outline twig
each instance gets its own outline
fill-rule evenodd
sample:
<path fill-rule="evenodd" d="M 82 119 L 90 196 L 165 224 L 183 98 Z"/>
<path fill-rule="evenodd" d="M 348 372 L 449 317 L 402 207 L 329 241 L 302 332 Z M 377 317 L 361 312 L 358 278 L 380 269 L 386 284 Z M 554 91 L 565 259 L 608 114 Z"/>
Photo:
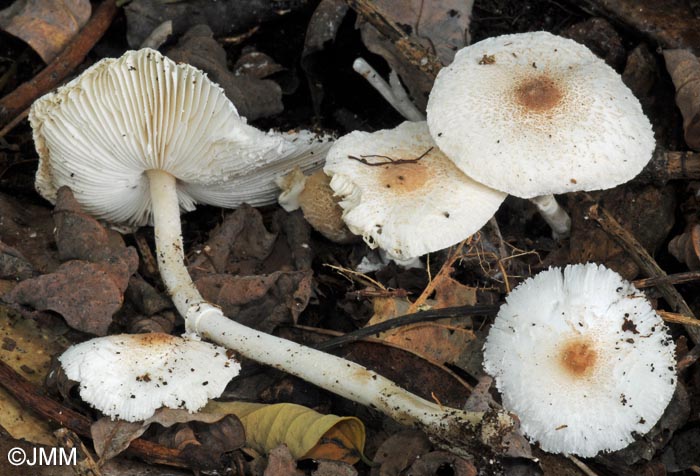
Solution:
<path fill-rule="evenodd" d="M 434 78 L 443 65 L 437 57 L 432 52 L 428 51 L 410 37 L 394 22 L 386 18 L 372 0 L 344 0 L 348 5 L 359 14 L 384 36 L 391 40 L 409 63 Z"/>
<path fill-rule="evenodd" d="M 694 318 L 688 317 L 682 314 L 675 313 L 662 310 L 655 310 L 664 321 L 678 324 L 682 324 L 685 326 L 689 326 L 700 327 L 700 321 Z"/>
<path fill-rule="evenodd" d="M 398 317 L 373 325 L 364 327 L 335 338 L 330 339 L 315 346 L 318 350 L 327 350 L 331 348 L 339 347 L 395 328 L 402 327 L 425 322 L 430 322 L 446 318 L 462 317 L 479 315 L 484 316 L 494 316 L 498 311 L 499 305 L 478 304 L 474 305 L 459 306 L 423 311 Z"/>
<path fill-rule="evenodd" d="M 434 291 L 440 282 L 447 277 L 453 272 L 452 266 L 462 255 L 462 249 L 467 241 L 471 242 L 472 237 L 471 236 L 459 243 L 449 257 L 435 277 L 436 278 L 430 280 L 430 281 L 419 297 L 412 303 L 408 310 L 408 313 L 413 313 L 420 308 Z"/>
<path fill-rule="evenodd" d="M 700 271 L 690 271 L 686 272 L 640 279 L 633 281 L 634 286 L 640 289 L 652 287 L 655 287 L 661 284 L 677 284 L 700 280 Z"/>
<path fill-rule="evenodd" d="M 23 111 L 29 107 L 34 100 L 54 88 L 74 70 L 84 60 L 88 53 L 103 35 L 111 23 L 117 11 L 115 0 L 103 0 L 88 22 L 68 44 L 64 50 L 45 68 L 31 80 L 21 85 L 12 92 L 0 99 L 0 127 L 5 126 Z"/>
<path fill-rule="evenodd" d="M 30 108 L 26 108 L 26 109 L 17 115 L 6 125 L 0 130 L 0 139 L 2 139 L 20 123 L 27 118 L 29 114 Z"/>
<path fill-rule="evenodd" d="M 619 223 L 608 211 L 598 204 L 593 204 L 588 211 L 588 217 L 596 221 L 607 234 L 626 251 L 641 270 L 650 277 L 659 277 L 666 276 L 666 274 L 641 244 L 625 229 Z M 672 285 L 668 284 L 658 284 L 657 288 L 669 305 L 676 311 L 688 317 L 696 318 L 693 313 L 681 295 Z M 700 328 L 686 325 L 685 328 L 694 343 L 700 342 Z"/>
<path fill-rule="evenodd" d="M 83 437 L 91 438 L 90 428 L 92 422 L 85 416 L 60 404 L 49 398 L 40 394 L 34 386 L 0 359 L 0 385 L 21 404 L 49 421 L 57 423 Z M 143 460 L 148 462 L 177 467 L 190 467 L 186 459 L 181 455 L 179 450 L 170 448 L 142 439 L 136 439 L 129 445 L 129 451 Z"/>
<path fill-rule="evenodd" d="M 678 360 L 677 366 L 678 372 L 682 372 L 696 362 L 697 362 L 700 357 L 700 345 L 695 346 Z"/>
<path fill-rule="evenodd" d="M 395 159 L 388 156 L 375 154 L 367 155 L 356 156 L 348 155 L 349 159 L 355 160 L 369 166 L 395 165 L 406 164 L 411 164 L 416 163 L 428 155 L 435 147 L 431 147 L 418 157 L 411 159 Z M 381 158 L 386 160 L 377 162 L 369 162 L 367 159 L 370 158 Z"/>
<path fill-rule="evenodd" d="M 576 457 L 572 455 L 568 455 L 568 459 L 579 469 L 587 476 L 599 476 L 594 471 L 590 469 L 587 465 Z"/>

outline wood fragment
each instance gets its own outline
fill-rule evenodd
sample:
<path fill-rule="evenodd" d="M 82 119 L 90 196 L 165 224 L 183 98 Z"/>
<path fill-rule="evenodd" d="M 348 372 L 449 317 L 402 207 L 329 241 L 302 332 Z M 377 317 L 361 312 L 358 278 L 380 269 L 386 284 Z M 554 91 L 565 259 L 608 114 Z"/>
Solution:
<path fill-rule="evenodd" d="M 649 277 L 658 277 L 667 275 L 635 237 L 628 232 L 607 210 L 598 204 L 593 204 L 588 211 L 588 218 L 595 220 L 607 234 L 627 252 L 643 272 Z M 659 284 L 657 288 L 667 302 L 676 312 L 695 319 L 694 314 L 678 291 L 670 284 Z M 700 327 L 686 325 L 685 328 L 694 343 L 700 342 Z"/>
<path fill-rule="evenodd" d="M 111 23 L 117 11 L 115 0 L 103 0 L 88 22 L 59 55 L 31 80 L 21 85 L 12 92 L 0 99 L 0 128 L 6 125 L 31 105 L 36 99 L 59 85 L 78 65 L 82 63 L 89 52 L 105 32 Z"/>
<path fill-rule="evenodd" d="M 687 49 L 671 49 L 663 51 L 666 67 L 673 81 L 676 91 L 676 103 L 681 112 L 683 119 L 684 136 L 686 144 L 693 149 L 700 149 L 700 61 L 697 56 Z"/>
<path fill-rule="evenodd" d="M 73 466 L 74 473 L 78 476 L 101 476 L 100 466 L 94 459 L 77 434 L 65 428 L 61 428 L 53 432 L 62 448 L 66 449 L 66 453 L 70 454 L 74 451 L 76 455 L 75 463 Z"/>
<path fill-rule="evenodd" d="M 658 286 L 660 284 L 678 284 L 688 282 L 696 281 L 700 280 L 700 271 L 688 271 L 690 272 L 685 272 L 662 276 L 658 276 L 640 279 L 633 281 L 634 286 L 640 289 Z"/>
<path fill-rule="evenodd" d="M 90 430 L 92 422 L 85 416 L 41 394 L 37 388 L 6 364 L 0 360 L 0 385 L 12 396 L 23 405 L 49 421 L 56 423 L 70 430 L 83 437 L 91 438 Z M 147 462 L 177 467 L 190 467 L 186 459 L 178 450 L 165 447 L 147 440 L 136 439 L 129 445 L 129 452 Z"/>
<path fill-rule="evenodd" d="M 691 151 L 666 151 L 658 146 L 652 158 L 639 176 L 634 180 L 644 183 L 653 183 L 663 185 L 672 180 L 696 180 L 700 179 L 700 153 Z"/>
<path fill-rule="evenodd" d="M 428 51 L 409 37 L 396 23 L 386 18 L 381 11 L 371 0 L 345 0 L 348 5 L 359 14 L 383 35 L 393 42 L 406 59 L 408 63 L 434 78 L 443 66 L 439 59 L 433 53 Z"/>

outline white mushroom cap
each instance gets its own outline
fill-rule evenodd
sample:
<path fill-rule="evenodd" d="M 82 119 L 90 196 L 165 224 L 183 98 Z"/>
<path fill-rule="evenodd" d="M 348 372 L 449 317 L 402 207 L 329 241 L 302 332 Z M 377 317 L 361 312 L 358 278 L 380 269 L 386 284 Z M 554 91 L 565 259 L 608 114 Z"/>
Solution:
<path fill-rule="evenodd" d="M 192 210 L 197 202 L 234 208 L 244 202 L 256 205 L 275 202 L 277 192 L 274 177 L 299 165 L 306 170 L 319 167 L 330 144 L 322 143 L 307 131 L 289 135 L 262 132 L 246 124 L 219 86 L 209 80 L 204 73 L 189 65 L 177 64 L 155 50 L 143 49 L 128 52 L 118 59 L 108 58 L 97 63 L 68 84 L 36 101 L 29 112 L 40 161 L 36 181 L 37 190 L 48 200 L 54 201 L 59 186 L 68 185 L 88 213 L 108 221 L 139 226 L 149 221 L 151 208 L 148 180 L 144 172 L 150 169 L 164 170 L 177 178 L 180 205 L 183 210 Z"/>
<path fill-rule="evenodd" d="M 534 32 L 500 36 L 487 39 L 460 50 L 451 65 L 441 70 L 431 92 L 427 108 L 427 119 L 431 134 L 441 149 L 467 174 L 479 182 L 522 198 L 584 190 L 596 190 L 610 188 L 625 182 L 637 175 L 651 158 L 655 143 L 652 129 L 637 100 L 615 71 L 580 43 L 544 32 Z"/>
<path fill-rule="evenodd" d="M 71 347 L 58 358 L 68 379 L 79 382 L 80 395 L 83 400 L 110 417 L 130 421 L 139 421 L 147 419 L 160 407 L 183 408 L 193 412 L 204 406 L 208 400 L 221 395 L 229 381 L 240 372 L 240 364 L 230 356 L 226 349 L 194 339 L 177 337 L 161 333 L 114 335 L 93 339 Z"/>
<path fill-rule="evenodd" d="M 613 271 L 595 264 L 568 265 L 564 270 L 552 268 L 525 281 L 512 291 L 501 308 L 491 329 L 484 348 L 484 367 L 495 379 L 506 409 L 517 414 L 521 421 L 523 432 L 546 451 L 591 457 L 600 452 L 620 449 L 634 441 L 634 435 L 647 433 L 662 415 L 674 392 L 676 380 L 673 342 L 665 325 L 641 292 Z"/>
<path fill-rule="evenodd" d="M 506 196 L 472 180 L 457 169 L 435 145 L 424 122 L 405 122 L 394 129 L 368 133 L 355 131 L 337 140 L 328 153 L 324 171 L 332 177 L 330 185 L 334 192 L 342 198 L 340 205 L 344 210 L 343 219 L 353 233 L 361 235 L 370 247 L 381 247 L 392 258 L 407 259 L 445 248 L 459 242 L 480 229 L 494 214 Z M 411 163 L 385 163 L 391 160 L 415 160 Z"/>

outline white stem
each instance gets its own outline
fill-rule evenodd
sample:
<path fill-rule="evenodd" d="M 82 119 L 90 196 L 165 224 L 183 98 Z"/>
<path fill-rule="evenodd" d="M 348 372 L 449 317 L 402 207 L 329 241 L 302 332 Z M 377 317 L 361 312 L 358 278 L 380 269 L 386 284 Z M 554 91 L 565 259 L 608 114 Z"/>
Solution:
<path fill-rule="evenodd" d="M 355 60 L 353 64 L 353 69 L 364 77 L 382 96 L 388 103 L 406 119 L 410 121 L 425 121 L 425 116 L 412 102 L 398 79 L 398 76 L 392 71 L 395 77 L 391 77 L 391 85 L 384 80 L 364 59 L 360 57 Z"/>
<path fill-rule="evenodd" d="M 571 227 L 571 220 L 567 212 L 559 205 L 554 196 L 550 194 L 536 197 L 530 199 L 531 202 L 536 205 L 544 220 L 549 224 L 553 231 L 554 238 L 564 238 L 569 236 Z"/>
<path fill-rule="evenodd" d="M 324 389 L 380 411 L 401 423 L 422 427 L 425 431 L 443 441 L 450 441 L 458 447 L 474 437 L 474 429 L 481 421 L 484 414 L 480 412 L 469 412 L 441 406 L 423 399 L 401 388 L 393 382 L 362 366 L 346 360 L 242 325 L 224 316 L 220 309 L 206 302 L 195 287 L 184 264 L 184 257 L 180 227 L 179 208 L 176 190 L 176 179 L 167 172 L 152 170 L 147 173 L 150 181 L 157 255 L 161 275 L 179 312 L 185 317 L 187 330 L 233 350 L 248 358 L 279 369 L 303 379 Z"/>

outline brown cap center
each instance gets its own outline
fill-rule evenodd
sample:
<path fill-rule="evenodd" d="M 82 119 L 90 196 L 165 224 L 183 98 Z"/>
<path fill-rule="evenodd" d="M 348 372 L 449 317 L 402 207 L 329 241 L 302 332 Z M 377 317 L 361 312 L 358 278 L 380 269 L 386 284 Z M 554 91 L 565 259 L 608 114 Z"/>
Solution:
<path fill-rule="evenodd" d="M 399 194 L 412 192 L 418 190 L 428 181 L 430 174 L 429 168 L 424 164 L 420 162 L 411 163 L 389 164 L 381 166 L 380 182 L 382 187 Z"/>
<path fill-rule="evenodd" d="M 561 101 L 563 97 L 563 92 L 558 83 L 545 75 L 542 75 L 529 78 L 521 82 L 515 89 L 515 100 L 522 108 L 529 112 L 538 113 L 546 112 L 556 107 Z"/>
<path fill-rule="evenodd" d="M 560 352 L 558 357 L 560 366 L 568 373 L 575 378 L 581 378 L 590 374 L 595 367 L 597 359 L 597 353 L 591 340 L 584 337 L 580 337 L 569 340 L 565 343 Z"/>

